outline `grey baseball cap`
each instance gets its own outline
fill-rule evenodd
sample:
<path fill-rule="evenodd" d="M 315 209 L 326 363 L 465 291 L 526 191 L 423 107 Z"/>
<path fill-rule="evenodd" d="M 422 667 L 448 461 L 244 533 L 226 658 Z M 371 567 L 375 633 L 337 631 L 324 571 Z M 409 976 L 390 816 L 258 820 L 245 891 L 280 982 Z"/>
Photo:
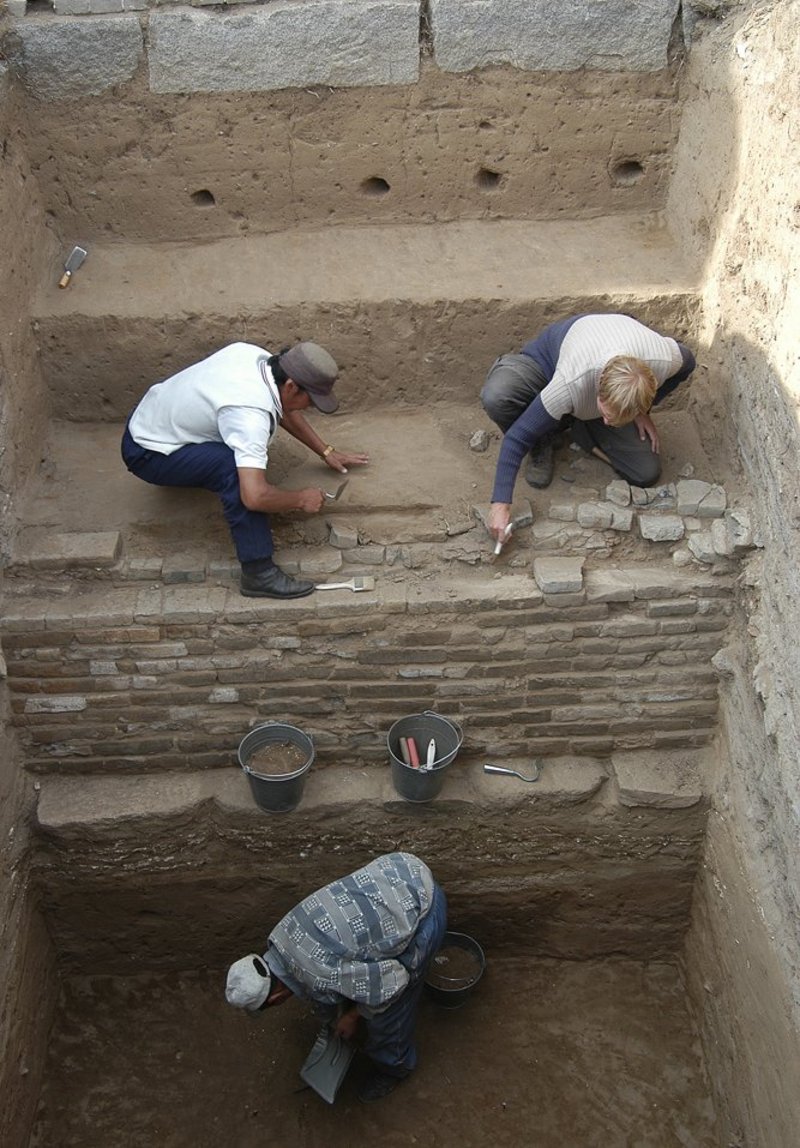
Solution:
<path fill-rule="evenodd" d="M 314 405 L 320 410 L 326 413 L 333 413 L 338 407 L 338 399 L 333 395 L 332 390 L 338 376 L 338 366 L 328 351 L 315 343 L 306 341 L 298 343 L 280 356 L 278 361 L 288 377 L 308 393 Z"/>

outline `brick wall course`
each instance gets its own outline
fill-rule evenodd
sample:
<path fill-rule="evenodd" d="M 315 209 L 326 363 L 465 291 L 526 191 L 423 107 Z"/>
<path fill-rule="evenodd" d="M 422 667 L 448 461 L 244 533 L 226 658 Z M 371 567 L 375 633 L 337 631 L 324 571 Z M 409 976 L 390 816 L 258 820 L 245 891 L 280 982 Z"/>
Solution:
<path fill-rule="evenodd" d="M 703 744 L 714 735 L 717 678 L 709 659 L 724 644 L 731 587 L 709 586 L 696 573 L 661 576 L 650 573 L 617 581 L 634 588 L 634 598 L 553 609 L 523 593 L 515 604 L 495 599 L 492 585 L 459 599 L 432 588 L 422 614 L 408 608 L 402 629 L 394 619 L 401 598 L 393 596 L 386 615 L 381 598 L 342 613 L 308 606 L 302 612 L 249 608 L 221 619 L 209 609 L 209 595 L 190 589 L 180 608 L 196 620 L 98 628 L 97 616 L 130 620 L 139 603 L 139 591 L 128 595 L 125 605 L 109 597 L 84 617 L 70 604 L 72 626 L 41 632 L 31 614 L 17 603 L 3 627 L 11 655 L 9 678 L 15 720 L 31 769 L 104 770 L 117 760 L 121 768 L 162 769 L 167 758 L 181 769 L 202 768 L 199 761 L 235 758 L 237 743 L 252 724 L 275 718 L 299 723 L 318 739 L 318 769 L 342 759 L 385 763 L 385 733 L 397 717 L 431 708 L 463 724 L 466 738 L 462 754 L 503 753 L 611 752 L 623 738 L 626 746 Z M 37 712 L 36 699 L 79 697 L 82 708 L 73 712 Z M 722 629 L 696 630 L 699 620 Z M 445 603 L 437 614 L 429 607 L 438 600 Z M 702 598 L 691 588 L 700 581 Z"/>

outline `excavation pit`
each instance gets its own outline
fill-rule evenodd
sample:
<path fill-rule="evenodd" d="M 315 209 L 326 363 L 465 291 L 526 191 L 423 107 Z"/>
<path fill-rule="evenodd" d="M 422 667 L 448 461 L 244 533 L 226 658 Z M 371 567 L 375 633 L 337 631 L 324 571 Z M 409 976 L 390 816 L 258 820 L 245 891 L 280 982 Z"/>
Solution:
<path fill-rule="evenodd" d="M 799 500 L 795 267 L 800 264 L 796 195 L 797 0 L 540 6 L 463 0 L 316 0 L 311 22 L 300 4 L 189 7 L 108 0 L 8 0 L 0 17 L 0 227 L 8 269 L 0 284 L 1 793 L 0 1139 L 14 1148 L 106 1145 L 431 1143 L 790 1148 L 800 1121 L 797 949 L 798 615 L 795 506 Z M 424 1004 L 419 1073 L 376 1109 L 356 1105 L 357 1065 L 332 1110 L 296 1087 L 318 1023 L 294 1003 L 252 1025 L 222 1001 L 224 971 L 233 956 L 261 947 L 271 922 L 312 889 L 397 846 L 423 855 L 449 893 L 452 925 L 481 940 L 490 964 L 476 997 L 448 1015 Z M 277 349 L 303 338 L 320 339 L 340 363 L 341 416 L 315 425 L 328 442 L 369 450 L 373 461 L 323 517 L 282 519 L 275 530 L 282 566 L 312 580 L 374 579 L 374 589 L 271 604 L 243 600 L 225 524 L 210 494 L 149 488 L 124 472 L 117 449 L 125 419 L 146 388 L 234 339 Z M 514 537 L 497 557 L 484 530 L 500 438 L 477 399 L 489 364 L 567 314 L 628 312 L 697 352 L 697 371 L 656 413 L 665 473 L 651 497 L 620 484 L 599 461 L 559 444 L 554 485 L 540 494 L 518 483 Z M 245 731 L 272 719 L 309 730 L 317 752 L 299 809 L 275 819 L 255 808 L 234 751 Z M 465 740 L 436 799 L 414 808 L 392 789 L 385 733 L 402 715 L 430 708 L 459 721 Z M 270 458 L 270 477 L 284 486 L 325 483 L 331 471 L 282 434 Z M 73 243 L 90 253 L 64 290 L 58 286 Z M 487 760 L 516 769 L 536 783 L 482 773 Z"/>

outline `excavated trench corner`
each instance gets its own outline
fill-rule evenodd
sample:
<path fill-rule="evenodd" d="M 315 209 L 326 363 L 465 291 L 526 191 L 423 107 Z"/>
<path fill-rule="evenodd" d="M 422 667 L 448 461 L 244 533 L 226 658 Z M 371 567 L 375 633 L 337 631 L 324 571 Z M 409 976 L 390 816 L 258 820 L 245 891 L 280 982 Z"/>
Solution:
<path fill-rule="evenodd" d="M 10 867 L 3 991 L 11 1023 L 0 1053 L 9 1106 L 0 1126 L 20 1148 L 214 1145 L 347 1148 L 361 1143 L 705 1148 L 734 1143 L 780 1148 L 787 1107 L 781 1098 L 771 1140 L 735 1139 L 758 1124 L 759 1101 L 734 1099 L 730 1009 L 748 983 L 726 946 L 745 917 L 754 954 L 764 924 L 738 883 L 726 778 L 738 763 L 734 732 L 759 706 L 739 684 L 756 578 L 746 566 L 769 534 L 729 446 L 726 358 L 709 320 L 714 238 L 702 202 L 724 214 L 737 165 L 719 161 L 714 195 L 698 175 L 697 117 L 721 134 L 692 64 L 690 29 L 723 15 L 666 5 L 611 55 L 569 56 L 569 38 L 551 68 L 493 53 L 471 58 L 446 2 L 370 4 L 366 45 L 393 36 L 355 81 L 349 49 L 327 77 L 269 83 L 236 36 L 284 17 L 269 3 L 238 13 L 164 6 L 112 16 L 56 6 L 56 15 L 14 2 L 15 83 L 0 88 L 3 124 L 20 123 L 9 154 L 15 179 L 0 174 L 0 222 L 25 276 L 4 298 L 17 325 L 0 348 L 14 375 L 0 475 L 14 517 L 2 539 L 3 752 L 19 775 L 8 804 Z M 451 926 L 480 940 L 488 972 L 463 1009 L 420 1008 L 420 1069 L 377 1112 L 356 1103 L 357 1065 L 331 1110 L 299 1084 L 298 1072 L 318 1024 L 297 1000 L 250 1023 L 222 999 L 225 967 L 240 954 L 263 949 L 269 928 L 307 892 L 395 848 L 419 853 L 447 891 Z M 303 337 L 326 344 L 341 364 L 339 415 L 311 417 L 324 440 L 371 455 L 323 515 L 275 520 L 278 562 L 318 582 L 366 579 L 371 586 L 278 603 L 241 597 L 229 536 L 210 493 L 152 488 L 125 473 L 118 447 L 127 414 L 147 387 L 234 338 L 278 348 Z M 488 365 L 557 317 L 621 310 L 697 348 L 697 372 L 657 413 L 663 472 L 657 487 L 636 490 L 564 440 L 548 491 L 516 484 L 513 538 L 496 557 L 484 526 L 500 440 L 477 398 Z M 316 756 L 295 811 L 270 815 L 257 806 L 236 754 L 243 735 L 266 720 L 290 722 L 312 737 Z M 386 734 L 397 719 L 430 710 L 456 723 L 464 738 L 436 799 L 412 804 L 394 786 Z M 284 434 L 270 453 L 270 479 L 288 486 L 335 484 L 338 476 Z M 79 234 L 90 252 L 67 290 L 57 287 L 57 250 Z M 50 29 L 61 27 L 82 65 L 52 69 Z M 471 36 L 479 44 L 502 14 L 482 5 Z M 535 783 L 483 772 L 486 763 L 541 773 Z M 315 8 L 336 44 L 340 3 Z M 106 59 L 81 54 L 96 34 L 114 39 Z M 243 72 L 216 70 L 235 43 Z M 217 53 L 196 46 L 225 25 Z M 765 985 L 780 980 L 765 956 Z"/>

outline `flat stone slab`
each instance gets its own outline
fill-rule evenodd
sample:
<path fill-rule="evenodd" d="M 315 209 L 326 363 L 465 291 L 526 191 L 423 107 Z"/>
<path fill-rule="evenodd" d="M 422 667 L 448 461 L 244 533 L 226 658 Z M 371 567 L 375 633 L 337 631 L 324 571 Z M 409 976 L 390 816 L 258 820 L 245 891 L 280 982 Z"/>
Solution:
<path fill-rule="evenodd" d="M 617 781 L 620 803 L 630 807 L 643 806 L 664 809 L 688 808 L 699 803 L 704 797 L 703 776 L 703 755 L 684 750 L 660 751 L 649 749 L 645 751 L 618 753 L 611 757 L 611 767 Z"/>
<path fill-rule="evenodd" d="M 86 567 L 111 567 L 117 560 L 121 550 L 121 537 L 119 531 L 110 531 L 79 533 L 56 533 L 33 530 L 21 536 L 14 558 L 14 565 L 28 566 L 38 570 L 65 570 Z"/>

